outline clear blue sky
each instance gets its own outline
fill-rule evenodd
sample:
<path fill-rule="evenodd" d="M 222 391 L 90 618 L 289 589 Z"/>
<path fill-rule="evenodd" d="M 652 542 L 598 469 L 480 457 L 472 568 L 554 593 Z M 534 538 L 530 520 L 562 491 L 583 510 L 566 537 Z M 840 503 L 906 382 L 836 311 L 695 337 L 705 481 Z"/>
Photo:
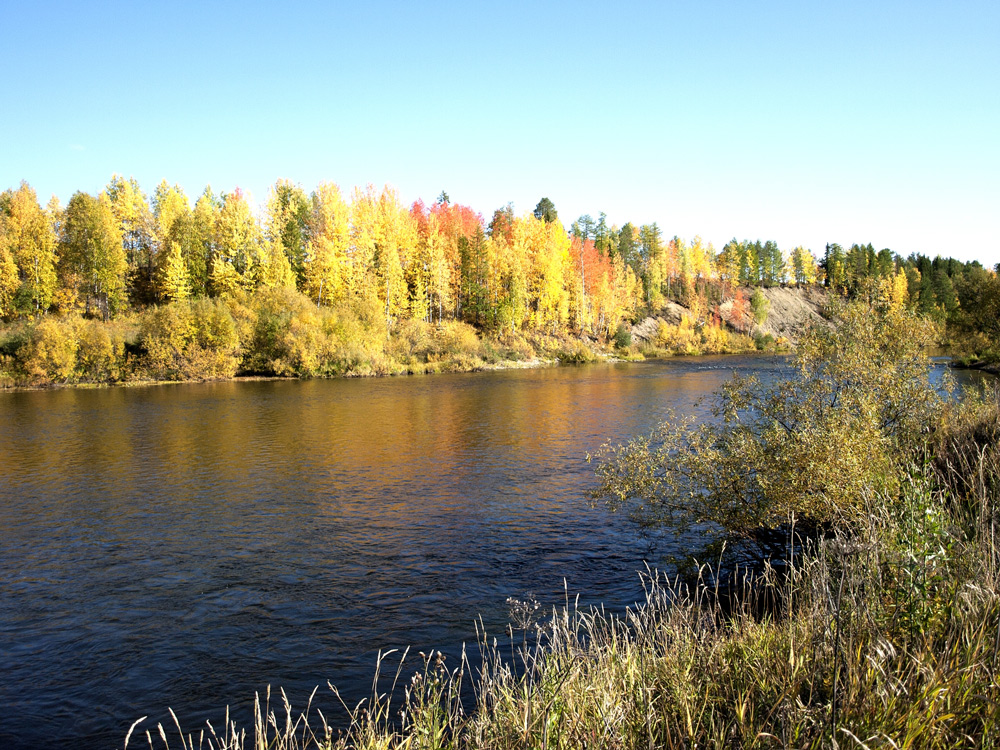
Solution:
<path fill-rule="evenodd" d="M 136 177 L 149 195 L 161 179 L 179 183 L 193 200 L 209 183 L 217 192 L 242 187 L 261 203 L 276 178 L 287 178 L 309 190 L 325 179 L 342 186 L 391 183 L 407 203 L 419 197 L 430 203 L 442 190 L 487 215 L 510 200 L 521 214 L 547 195 L 567 225 L 582 213 L 606 212 L 610 222 L 659 223 L 667 236 L 701 236 L 721 247 L 729 238 L 774 239 L 785 249 L 801 243 L 820 254 L 826 242 L 868 242 L 906 254 L 915 251 L 997 263 L 1000 257 L 1000 1 L 971 2 L 565 2 L 561 3 L 377 2 L 21 3 L 5 0 L 0 18 L 3 102 L 0 124 L 0 189 L 30 181 L 44 202 L 54 192 L 64 203 L 75 190 L 99 191 L 115 172 Z"/>

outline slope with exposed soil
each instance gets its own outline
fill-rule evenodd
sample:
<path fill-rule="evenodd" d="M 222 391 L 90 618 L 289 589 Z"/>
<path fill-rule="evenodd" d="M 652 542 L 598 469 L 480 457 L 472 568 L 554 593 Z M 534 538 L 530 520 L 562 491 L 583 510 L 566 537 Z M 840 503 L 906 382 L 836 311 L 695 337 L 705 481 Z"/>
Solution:
<path fill-rule="evenodd" d="M 745 306 L 746 312 L 741 321 L 733 319 L 733 297 L 726 298 L 719 306 L 718 311 L 722 319 L 743 332 L 769 334 L 776 338 L 783 338 L 794 344 L 811 325 L 828 325 L 821 312 L 829 299 L 825 289 L 818 287 L 775 287 L 761 290 L 770 303 L 767 319 L 760 325 L 754 324 L 748 302 Z M 654 316 L 649 316 L 638 322 L 632 328 L 633 340 L 639 343 L 647 343 L 655 340 L 660 322 L 677 325 L 685 315 L 690 316 L 690 309 L 673 302 L 669 302 Z M 743 289 L 742 294 L 747 301 L 753 293 L 752 289 Z"/>

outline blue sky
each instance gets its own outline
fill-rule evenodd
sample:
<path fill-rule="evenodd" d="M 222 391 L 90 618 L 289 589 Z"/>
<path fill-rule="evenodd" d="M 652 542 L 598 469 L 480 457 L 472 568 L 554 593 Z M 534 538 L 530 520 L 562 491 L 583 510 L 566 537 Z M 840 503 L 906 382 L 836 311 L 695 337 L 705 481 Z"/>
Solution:
<path fill-rule="evenodd" d="M 775 240 L 785 249 L 801 243 L 820 254 L 826 242 L 870 242 L 879 247 L 1000 263 L 1000 2 L 603 3 L 456 2 L 18 3 L 6 0 L 0 28 L 4 113 L 0 120 L 0 189 L 30 181 L 44 202 L 54 192 L 64 203 L 75 190 L 99 191 L 115 172 L 136 177 L 149 195 L 161 179 L 179 183 L 193 200 L 209 183 L 216 192 L 241 187 L 262 203 L 275 179 L 287 178 L 310 190 L 320 183 L 394 185 L 403 200 L 432 200 L 442 191 L 487 215 L 510 201 L 521 214 L 547 195 L 566 224 L 584 213 L 607 212 L 609 222 L 659 223 L 667 236 L 701 236 L 719 247 L 732 237 Z"/>

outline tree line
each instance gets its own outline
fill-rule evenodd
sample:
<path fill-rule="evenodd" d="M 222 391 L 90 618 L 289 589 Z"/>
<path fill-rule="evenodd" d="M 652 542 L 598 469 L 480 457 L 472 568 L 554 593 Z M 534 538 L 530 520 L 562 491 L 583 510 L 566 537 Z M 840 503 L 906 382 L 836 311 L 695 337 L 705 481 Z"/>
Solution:
<path fill-rule="evenodd" d="M 419 200 L 406 207 L 392 189 L 355 189 L 347 196 L 333 183 L 323 183 L 308 195 L 301 187 L 281 179 L 271 188 L 263 211 L 258 213 L 241 190 L 217 194 L 207 187 L 193 203 L 179 186 L 160 182 L 149 199 L 135 180 L 116 175 L 97 196 L 77 191 L 63 207 L 54 196 L 44 208 L 27 182 L 0 194 L 0 318 L 34 318 L 49 311 L 112 319 L 123 311 L 192 298 L 251 299 L 262 290 L 293 287 L 321 308 L 360 302 L 381 309 L 387 329 L 403 320 L 464 321 L 486 331 L 520 330 L 574 331 L 609 338 L 620 324 L 671 299 L 693 309 L 694 317 L 705 318 L 738 287 L 821 284 L 853 296 L 877 283 L 891 287 L 899 302 L 938 320 L 987 326 L 988 321 L 971 321 L 986 289 L 992 295 L 996 273 L 977 263 L 875 250 L 871 245 L 828 245 L 820 260 L 802 246 L 782 251 L 774 241 L 731 240 L 719 251 L 700 239 L 666 238 L 657 223 L 610 225 L 605 214 L 581 216 L 565 229 L 551 200 L 543 198 L 531 213 L 517 215 L 508 203 L 487 219 L 470 207 L 454 203 L 444 191 L 430 206 Z"/>

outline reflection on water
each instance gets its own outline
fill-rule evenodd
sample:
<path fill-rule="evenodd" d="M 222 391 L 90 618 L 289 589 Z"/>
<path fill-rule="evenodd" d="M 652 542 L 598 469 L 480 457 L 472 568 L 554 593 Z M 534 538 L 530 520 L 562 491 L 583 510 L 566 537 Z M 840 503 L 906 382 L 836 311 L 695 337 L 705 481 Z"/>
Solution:
<path fill-rule="evenodd" d="M 79 748 L 115 746 L 138 716 L 164 721 L 171 705 L 187 728 L 220 722 L 227 702 L 245 715 L 254 692 L 269 684 L 285 686 L 294 704 L 303 704 L 314 686 L 333 681 L 354 702 L 366 695 L 378 649 L 411 646 L 458 655 L 463 641 L 474 641 L 476 615 L 497 635 L 506 629 L 506 598 L 531 591 L 548 606 L 562 601 L 564 588 L 620 608 L 641 594 L 637 573 L 652 550 L 622 518 L 589 506 L 585 495 L 595 480 L 583 457 L 605 442 L 645 430 L 671 409 L 688 414 L 736 368 L 772 373 L 784 367 L 779 359 L 701 358 L 661 362 L 397 379 L 230 383 L 0 394 L 0 734 L 3 748 L 51 745 L 73 738 Z M 326 695 L 319 702 L 329 716 L 334 702 Z M 654 560 L 675 550 L 661 545 Z"/>

